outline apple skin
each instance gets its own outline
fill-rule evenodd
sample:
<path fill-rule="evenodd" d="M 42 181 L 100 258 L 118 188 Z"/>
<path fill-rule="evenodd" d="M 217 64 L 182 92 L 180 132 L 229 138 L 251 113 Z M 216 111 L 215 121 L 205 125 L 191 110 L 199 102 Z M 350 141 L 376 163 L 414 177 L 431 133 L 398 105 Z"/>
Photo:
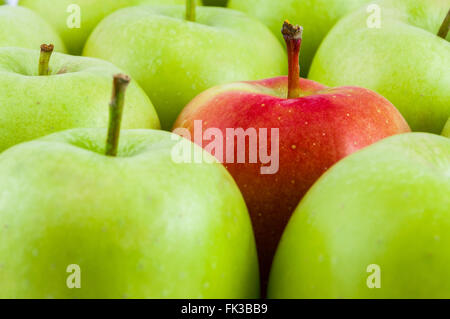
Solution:
<path fill-rule="evenodd" d="M 83 55 L 105 59 L 122 68 L 136 79 L 146 92 L 154 104 L 160 118 L 163 129 L 170 129 L 181 111 L 194 97 L 203 91 L 219 84 L 244 80 L 253 80 L 287 73 L 286 54 L 278 41 L 264 25 L 239 12 L 223 8 L 211 7 L 197 7 L 197 23 L 185 21 L 185 6 L 141 6 L 122 9 L 105 18 L 97 27 L 88 39 Z"/>
<path fill-rule="evenodd" d="M 405 121 L 393 105 L 381 96 L 366 89 L 353 87 L 329 88 L 309 80 L 301 79 L 302 97 L 295 99 L 286 99 L 288 87 L 288 77 L 279 77 L 260 81 L 236 83 L 215 87 L 199 95 L 185 108 L 175 124 L 174 128 L 187 128 L 194 138 L 194 120 L 203 120 L 203 129 L 217 128 L 223 132 L 224 140 L 224 155 L 226 142 L 226 128 L 267 128 L 269 133 L 271 128 L 279 128 L 279 169 L 276 174 L 264 175 L 260 174 L 261 162 L 254 164 L 248 162 L 248 154 L 246 163 L 224 163 L 243 193 L 253 222 L 260 261 L 262 280 L 266 279 L 278 241 L 291 215 L 301 198 L 318 178 L 335 163 L 344 157 L 383 138 L 400 133 L 409 132 L 409 128 Z M 249 142 L 247 138 L 246 143 L 246 154 L 249 153 Z M 204 140 L 204 147 L 211 142 Z M 271 145 L 270 137 L 266 145 Z M 238 152 L 236 144 L 235 154 Z"/>
<path fill-rule="evenodd" d="M 0 298 L 227 298 L 257 298 L 259 294 L 258 269 L 254 238 L 245 203 L 234 181 L 221 164 L 178 164 L 171 160 L 171 152 L 179 137 L 167 132 L 148 130 L 122 130 L 118 158 L 103 156 L 106 131 L 102 129 L 77 129 L 57 133 L 37 140 L 15 146 L 0 155 L 0 263 Z M 81 269 L 81 289 L 68 289 L 66 267 L 71 264 L 78 264 Z M 194 152 L 203 152 L 198 146 Z"/>
<path fill-rule="evenodd" d="M 65 53 L 66 49 L 64 43 L 50 25 L 34 12 L 28 9 L 6 5 L 0 5 L 0 47 L 19 47 L 31 49 L 37 48 L 44 43 L 53 43 L 56 51 Z"/>
<path fill-rule="evenodd" d="M 302 45 L 302 55 L 300 60 L 301 68 L 301 76 L 306 77 L 313 58 L 322 40 L 333 26 L 341 17 L 367 3 L 372 2 L 368 0 L 285 0 L 230 0 L 228 4 L 229 8 L 242 11 L 258 19 L 267 25 L 270 29 L 279 39 L 281 43 L 285 43 L 280 33 L 280 23 L 285 20 L 293 22 L 300 23 L 304 28 L 304 32 L 306 39 Z"/>
<path fill-rule="evenodd" d="M 85 43 L 90 34 L 99 22 L 108 15 L 121 8 L 142 4 L 184 4 L 187 0 L 51 0 L 20 0 L 19 5 L 29 8 L 36 12 L 43 17 L 52 25 L 62 38 L 66 45 L 70 54 L 77 55 L 81 55 Z M 80 28 L 68 28 L 67 21 L 72 12 L 68 12 L 68 7 L 73 4 L 78 5 L 81 11 L 81 23 Z"/>
<path fill-rule="evenodd" d="M 368 13 L 362 9 L 341 20 L 332 30 L 323 42 L 315 58 L 309 74 L 309 78 L 331 86 L 346 85 L 362 86 L 373 90 L 388 98 L 400 111 L 408 122 L 413 131 L 421 131 L 439 134 L 450 115 L 450 73 L 443 70 L 450 70 L 450 36 L 445 40 L 436 35 L 450 7 L 450 0 L 436 0 L 424 1 L 418 0 L 377 2 L 382 12 L 380 29 L 367 27 Z"/>
<path fill-rule="evenodd" d="M 19 48 L 0 48 L 0 152 L 13 145 L 59 131 L 72 128 L 107 127 L 108 121 L 108 104 L 110 99 L 112 84 L 111 79 L 113 74 L 122 72 L 110 63 L 96 59 L 54 53 L 50 59 L 51 76 L 38 76 L 39 50 L 31 50 Z M 151 102 L 142 89 L 135 83 L 131 83 L 126 99 L 127 103 L 122 124 L 124 128 L 159 128 L 160 124 L 155 110 Z M 61 70 L 66 72 L 63 74 L 56 74 Z"/>
<path fill-rule="evenodd" d="M 303 199 L 290 220 L 280 243 L 271 272 L 268 294 L 270 298 L 450 298 L 450 213 L 450 182 L 448 173 L 450 169 L 450 139 L 427 133 L 409 133 L 388 138 L 344 159 L 323 175 Z M 367 273 L 367 267 L 372 264 L 380 265 L 381 289 L 369 289 L 366 283 L 373 271 Z"/>

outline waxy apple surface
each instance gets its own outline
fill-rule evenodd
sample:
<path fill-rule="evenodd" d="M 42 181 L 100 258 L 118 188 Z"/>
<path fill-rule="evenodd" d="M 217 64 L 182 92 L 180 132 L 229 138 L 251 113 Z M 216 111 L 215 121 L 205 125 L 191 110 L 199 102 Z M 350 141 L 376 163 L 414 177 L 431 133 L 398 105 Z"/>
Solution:
<path fill-rule="evenodd" d="M 368 24 L 368 13 L 362 9 L 342 19 L 330 32 L 322 44 L 315 58 L 309 74 L 309 78 L 331 86 L 348 85 L 362 86 L 374 90 L 389 99 L 400 111 L 414 131 L 424 131 L 439 134 L 450 115 L 450 42 L 450 34 L 445 40 L 436 35 L 450 7 L 450 0 L 399 0 L 397 1 L 381 1 L 376 3 L 380 11 L 379 29 L 373 20 L 370 28 Z"/>
<path fill-rule="evenodd" d="M 287 73 L 286 56 L 279 42 L 264 25 L 239 12 L 222 8 L 210 7 L 197 7 L 196 22 L 185 21 L 185 6 L 141 6 L 122 9 L 105 18 L 94 31 L 88 40 L 83 54 L 108 60 L 132 75 L 144 89 L 154 104 L 164 129 L 170 129 L 184 106 L 199 93 L 216 85 L 234 81 L 253 80 Z"/>
<path fill-rule="evenodd" d="M 53 43 L 55 46 L 55 50 L 63 53 L 67 52 L 65 46 L 59 36 L 45 20 L 31 10 L 25 8 L 15 7 L 7 5 L 0 5 L 0 47 L 19 47 L 31 49 L 39 48 L 42 43 Z"/>
<path fill-rule="evenodd" d="M 270 298 L 450 298 L 450 175 L 450 140 L 441 136 L 424 133 L 409 133 L 387 138 L 342 160 L 322 176 L 303 199 L 290 220 L 278 248 L 271 273 L 268 294 Z"/>
<path fill-rule="evenodd" d="M 215 87 L 199 95 L 183 110 L 174 127 L 188 129 L 192 139 L 199 133 L 202 137 L 208 128 L 219 129 L 224 137 L 222 154 L 226 154 L 228 141 L 226 132 L 228 128 L 257 129 L 266 128 L 269 133 L 273 129 L 279 129 L 279 137 L 269 135 L 266 144 L 258 144 L 271 146 L 274 138 L 279 138 L 279 149 L 268 149 L 267 154 L 278 152 L 279 160 L 279 169 L 269 174 L 262 174 L 261 166 L 271 166 L 263 163 L 260 157 L 256 164 L 249 161 L 251 156 L 249 143 L 250 139 L 246 137 L 244 150 L 238 148 L 238 143 L 234 144 L 233 152 L 235 156 L 234 162 L 227 162 L 224 157 L 225 165 L 235 179 L 243 194 L 253 221 L 261 265 L 261 271 L 263 278 L 268 275 L 269 267 L 279 239 L 288 220 L 301 198 L 317 179 L 336 162 L 348 155 L 383 138 L 400 133 L 409 132 L 409 128 L 404 119 L 391 103 L 378 94 L 362 88 L 352 87 L 328 88 L 318 83 L 300 78 L 301 95 L 297 98 L 286 99 L 288 88 L 288 77 L 279 77 L 260 81 L 236 83 Z M 204 130 L 200 133 L 194 131 L 195 120 L 202 120 Z M 236 163 L 237 154 L 244 151 L 246 155 L 245 163 Z M 216 139 L 206 140 L 200 139 L 205 147 Z M 213 155 L 217 155 L 217 149 L 212 149 Z"/>
<path fill-rule="evenodd" d="M 13 145 L 58 131 L 73 128 L 107 127 L 108 117 L 106 110 L 111 94 L 111 76 L 120 71 L 116 67 L 105 61 L 90 58 L 78 57 L 55 53 L 50 59 L 50 76 L 38 76 L 39 51 L 17 48 L 0 48 L 0 152 Z M 127 97 L 127 107 L 124 112 L 123 128 L 160 128 L 159 121 L 153 105 L 144 92 L 136 83 L 132 83 L 129 89 Z"/>
<path fill-rule="evenodd" d="M 280 23 L 286 19 L 290 21 L 300 23 L 304 28 L 304 32 L 306 39 L 302 45 L 301 66 L 301 76 L 306 77 L 313 58 L 322 40 L 333 26 L 341 17 L 365 4 L 370 2 L 370 0 L 230 0 L 228 6 L 230 8 L 245 12 L 245 13 L 258 19 L 269 27 L 273 34 L 277 36 L 282 43 L 285 43 L 280 33 Z"/>
<path fill-rule="evenodd" d="M 13 147 L 0 155 L 0 298 L 257 298 L 259 294 L 258 269 L 254 238 L 245 203 L 234 181 L 221 164 L 177 164 L 172 159 L 172 150 L 179 141 L 179 137 L 163 131 L 143 130 L 122 130 L 117 157 L 104 156 L 106 129 L 78 129 L 58 133 Z M 70 273 L 66 272 L 68 265 L 78 265 L 81 270 L 81 289 L 69 289 L 66 283 Z M 203 152 L 199 147 L 195 147 L 196 154 Z"/>

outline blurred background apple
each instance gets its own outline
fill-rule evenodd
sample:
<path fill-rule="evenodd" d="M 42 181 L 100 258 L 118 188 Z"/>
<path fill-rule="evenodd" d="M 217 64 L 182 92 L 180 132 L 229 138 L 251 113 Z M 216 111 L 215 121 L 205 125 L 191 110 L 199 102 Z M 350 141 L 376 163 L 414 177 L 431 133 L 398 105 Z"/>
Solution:
<path fill-rule="evenodd" d="M 197 7 L 195 21 L 186 20 L 186 5 L 176 6 L 147 6 L 131 7 L 119 10 L 105 18 L 92 33 L 86 44 L 83 55 L 95 57 L 110 61 L 130 74 L 144 89 L 156 107 L 163 129 L 170 130 L 182 109 L 199 93 L 216 85 L 236 81 L 255 80 L 287 73 L 286 53 L 281 45 L 266 26 L 240 12 L 223 8 L 211 7 Z"/>
<path fill-rule="evenodd" d="M 64 53 L 66 52 L 66 48 L 63 42 L 55 30 L 41 17 L 32 11 L 26 8 L 16 7 L 5 5 L 0 5 L 0 47 L 19 47 L 31 49 L 37 49 L 43 43 L 53 43 L 56 51 Z"/>
<path fill-rule="evenodd" d="M 389 99 L 399 110 L 408 122 L 412 130 L 440 134 L 450 114 L 450 34 L 444 39 L 437 35 L 450 9 L 450 0 L 406 0 L 386 1 L 376 2 L 381 14 L 378 28 L 376 22 L 370 27 L 367 11 L 363 8 L 342 19 L 327 35 L 316 55 L 309 74 L 309 78 L 331 86 L 342 85 L 357 85 L 373 90 Z M 446 27 L 448 32 L 450 18 Z"/>

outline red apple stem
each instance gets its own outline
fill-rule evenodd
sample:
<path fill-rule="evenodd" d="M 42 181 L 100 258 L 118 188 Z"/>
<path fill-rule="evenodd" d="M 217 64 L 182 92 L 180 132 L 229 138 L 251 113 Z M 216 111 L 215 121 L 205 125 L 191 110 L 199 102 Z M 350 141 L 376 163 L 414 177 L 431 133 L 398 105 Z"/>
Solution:
<path fill-rule="evenodd" d="M 43 44 L 40 46 L 41 52 L 40 50 L 39 67 L 39 76 L 45 76 L 49 75 L 49 61 L 54 49 L 54 45 L 52 44 L 46 45 L 48 44 Z"/>
<path fill-rule="evenodd" d="M 295 25 L 290 24 L 289 21 L 285 21 L 283 25 L 282 32 L 284 38 L 286 42 L 287 48 L 289 69 L 288 74 L 288 99 L 298 98 L 301 94 L 300 81 L 300 69 L 299 58 L 302 39 L 303 28 L 301 26 Z"/>
<path fill-rule="evenodd" d="M 186 20 L 193 22 L 195 22 L 196 18 L 196 1 L 198 0 L 186 0 Z"/>
<path fill-rule="evenodd" d="M 106 149 L 105 154 L 108 156 L 116 156 L 118 148 L 120 133 L 120 129 L 124 106 L 125 94 L 127 87 L 131 80 L 127 75 L 119 74 L 114 75 L 113 86 L 113 91 L 111 100 L 110 105 L 110 110 L 109 125 L 106 145 Z"/>
<path fill-rule="evenodd" d="M 446 39 L 447 36 L 450 29 L 450 8 L 438 32 L 438 36 L 444 39 Z"/>

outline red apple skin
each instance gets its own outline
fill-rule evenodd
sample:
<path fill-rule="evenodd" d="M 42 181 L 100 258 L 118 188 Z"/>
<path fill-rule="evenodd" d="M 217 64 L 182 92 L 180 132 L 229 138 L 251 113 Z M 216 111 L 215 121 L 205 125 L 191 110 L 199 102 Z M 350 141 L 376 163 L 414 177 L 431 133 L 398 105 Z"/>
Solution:
<path fill-rule="evenodd" d="M 225 153 L 225 128 L 268 128 L 269 136 L 267 144 L 270 148 L 270 128 L 279 128 L 279 171 L 272 175 L 261 175 L 260 170 L 262 163 L 251 164 L 229 163 L 224 164 L 236 181 L 247 203 L 254 227 L 260 262 L 263 285 L 268 276 L 273 256 L 282 233 L 292 213 L 301 199 L 317 179 L 335 163 L 349 154 L 389 136 L 410 131 L 409 126 L 399 112 L 388 100 L 376 93 L 366 89 L 355 87 L 328 88 L 316 82 L 304 79 L 299 80 L 303 96 L 293 99 L 286 99 L 288 88 L 288 77 L 279 77 L 260 81 L 236 83 L 215 87 L 200 94 L 182 111 L 173 128 L 187 128 L 194 140 L 194 120 L 203 120 L 203 131 L 209 128 L 219 128 L 224 136 L 224 155 Z M 246 139 L 246 162 L 248 162 L 249 143 Z M 211 141 L 203 141 L 203 146 L 208 145 Z"/>

